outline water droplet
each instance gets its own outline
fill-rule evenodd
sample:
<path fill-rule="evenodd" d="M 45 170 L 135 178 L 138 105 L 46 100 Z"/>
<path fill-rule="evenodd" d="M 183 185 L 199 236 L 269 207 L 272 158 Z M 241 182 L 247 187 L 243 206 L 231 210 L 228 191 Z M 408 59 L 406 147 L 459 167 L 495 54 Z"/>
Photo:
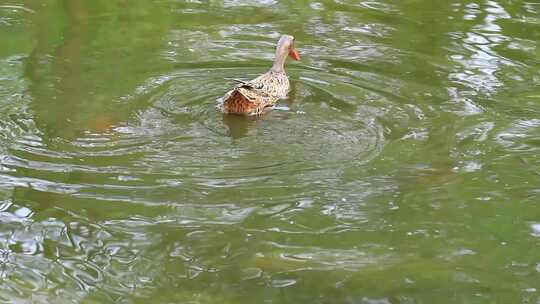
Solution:
<path fill-rule="evenodd" d="M 535 223 L 531 225 L 532 231 L 531 235 L 536 237 L 540 237 L 540 223 Z"/>
<path fill-rule="evenodd" d="M 28 208 L 24 207 L 21 207 L 14 212 L 16 216 L 21 217 L 28 217 L 32 214 L 32 210 Z"/>

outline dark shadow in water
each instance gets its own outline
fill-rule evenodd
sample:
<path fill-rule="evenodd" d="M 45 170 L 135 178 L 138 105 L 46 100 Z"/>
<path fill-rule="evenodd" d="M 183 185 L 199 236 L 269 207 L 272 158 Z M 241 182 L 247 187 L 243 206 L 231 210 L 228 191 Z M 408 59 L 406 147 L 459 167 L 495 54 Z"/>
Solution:
<path fill-rule="evenodd" d="M 135 75 L 132 72 L 137 63 L 158 51 L 162 45 L 154 44 L 149 48 L 145 41 L 137 41 L 122 33 L 129 31 L 133 35 L 140 35 L 148 30 L 143 26 L 133 25 L 126 19 L 112 17 L 119 16 L 130 17 L 140 12 L 140 6 L 134 5 L 126 8 L 123 2 L 112 4 L 103 1 L 89 2 L 81 0 L 64 0 L 59 10 L 42 9 L 39 3 L 33 9 L 38 12 L 34 17 L 35 29 L 34 34 L 36 43 L 25 62 L 24 75 L 28 82 L 28 91 L 31 97 L 31 108 L 37 128 L 42 131 L 44 142 L 55 138 L 74 139 L 86 132 L 97 133 L 109 133 L 111 129 L 126 122 L 132 118 L 132 114 L 147 106 L 146 99 L 122 104 L 116 102 L 119 98 L 132 95 L 135 89 L 143 83 L 159 68 L 149 63 L 155 69 Z M 160 36 L 169 29 L 169 19 L 165 18 L 153 26 L 154 35 Z M 156 18 L 160 13 L 159 9 L 145 12 L 149 18 Z M 101 14 L 111 15 L 108 19 L 95 18 Z M 103 31 L 104 27 L 112 30 Z"/>
<path fill-rule="evenodd" d="M 36 28 L 36 45 L 26 60 L 25 71 L 25 76 L 29 81 L 29 91 L 32 97 L 32 108 L 35 114 L 34 119 L 37 127 L 44 132 L 44 140 L 57 137 L 71 138 L 77 136 L 78 131 L 89 123 L 79 118 L 86 116 L 91 119 L 96 118 L 98 127 L 103 130 L 108 129 L 112 122 L 108 122 L 103 126 L 103 117 L 93 117 L 87 112 L 83 115 L 88 105 L 87 100 L 95 88 L 92 81 L 88 82 L 85 63 L 85 47 L 91 36 L 91 32 L 88 8 L 83 1 L 77 0 L 63 2 L 63 16 L 52 16 L 45 12 L 36 15 L 36 24 L 40 25 Z M 65 17 L 67 24 L 61 32 L 56 32 L 54 18 Z M 49 41 L 57 38 L 60 33 L 63 38 L 62 43 L 53 44 Z M 43 61 L 44 57 L 49 59 Z"/>

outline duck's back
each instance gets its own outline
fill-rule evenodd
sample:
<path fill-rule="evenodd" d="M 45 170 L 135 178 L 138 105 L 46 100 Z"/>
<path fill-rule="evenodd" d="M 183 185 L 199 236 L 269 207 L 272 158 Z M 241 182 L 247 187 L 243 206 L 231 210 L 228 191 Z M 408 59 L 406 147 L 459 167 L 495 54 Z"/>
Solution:
<path fill-rule="evenodd" d="M 258 90 L 270 96 L 276 97 L 277 99 L 286 98 L 290 88 L 290 84 L 287 75 L 283 72 L 276 72 L 271 70 L 266 73 L 256 78 L 248 83 L 251 84 Z"/>

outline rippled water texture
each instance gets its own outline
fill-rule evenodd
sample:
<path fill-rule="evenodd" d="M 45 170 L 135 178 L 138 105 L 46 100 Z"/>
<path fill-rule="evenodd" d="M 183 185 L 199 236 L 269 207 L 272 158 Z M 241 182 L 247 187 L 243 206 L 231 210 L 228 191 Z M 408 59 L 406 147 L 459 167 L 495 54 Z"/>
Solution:
<path fill-rule="evenodd" d="M 271 1 L 232 0 L 204 1 L 7 0 L 0 3 L 0 303 L 539 303 L 540 295 L 540 4 L 521 1 Z M 216 100 L 233 85 L 233 78 L 250 79 L 269 69 L 278 37 L 284 33 L 295 35 L 302 60 L 286 66 L 292 85 L 291 95 L 269 114 L 259 119 L 223 115 L 215 110 Z"/>

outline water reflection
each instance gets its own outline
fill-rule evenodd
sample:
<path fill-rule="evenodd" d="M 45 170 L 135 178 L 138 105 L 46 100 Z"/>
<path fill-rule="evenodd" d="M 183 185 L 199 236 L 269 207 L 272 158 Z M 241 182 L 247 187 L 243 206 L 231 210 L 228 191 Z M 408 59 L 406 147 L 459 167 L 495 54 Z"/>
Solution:
<path fill-rule="evenodd" d="M 463 48 L 471 55 L 465 56 L 456 54 L 449 57 L 454 61 L 465 69 L 459 71 L 455 71 L 449 74 L 449 79 L 473 90 L 457 93 L 458 102 L 463 102 L 470 105 L 475 103 L 470 99 L 479 94 L 484 94 L 488 96 L 495 93 L 495 90 L 502 86 L 502 82 L 497 76 L 498 72 L 505 66 L 515 66 L 515 63 L 498 54 L 496 50 L 498 46 L 510 39 L 501 33 L 501 28 L 498 24 L 500 20 L 512 18 L 501 5 L 494 1 L 489 1 L 484 5 L 480 6 L 473 3 L 469 4 L 462 8 L 465 20 L 473 20 L 483 18 L 483 22 L 474 25 L 469 32 L 458 33 L 452 33 L 453 39 L 461 39 L 459 48 Z M 478 107 L 470 106 L 472 113 L 478 113 Z"/>
<path fill-rule="evenodd" d="M 246 117 L 235 115 L 223 115 L 223 123 L 228 127 L 230 136 L 234 139 L 238 139 L 246 136 L 249 130 L 254 130 L 256 127 L 257 121 L 261 119 L 260 117 Z"/>

